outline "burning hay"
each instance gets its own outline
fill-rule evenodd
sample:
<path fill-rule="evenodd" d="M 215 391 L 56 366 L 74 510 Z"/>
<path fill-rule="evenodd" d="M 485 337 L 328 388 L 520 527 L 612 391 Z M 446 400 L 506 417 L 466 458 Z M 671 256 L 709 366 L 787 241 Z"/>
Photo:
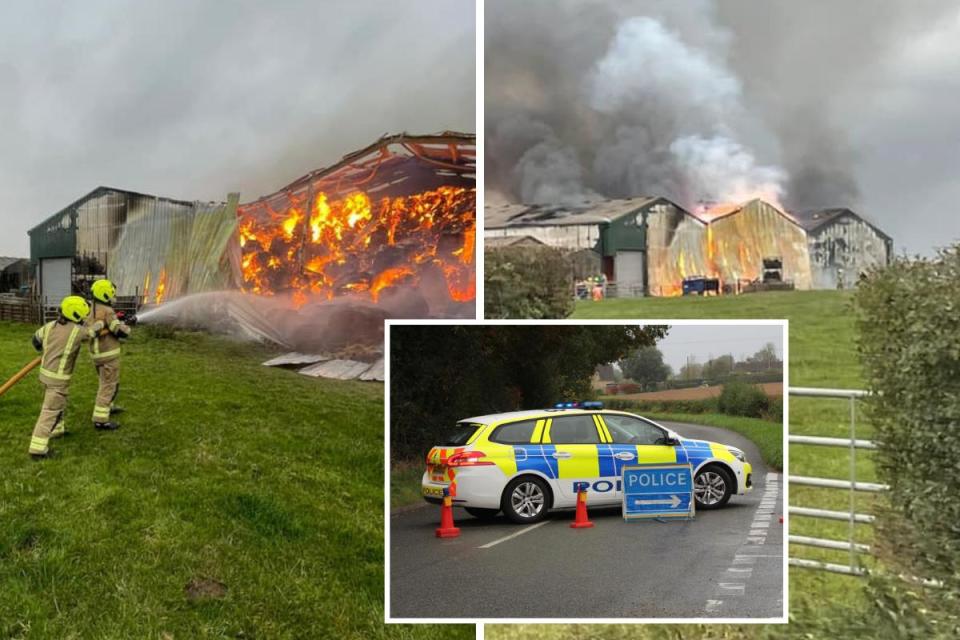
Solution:
<path fill-rule="evenodd" d="M 266 296 L 289 293 L 297 308 L 311 299 L 327 300 L 350 294 L 378 303 L 388 288 L 413 287 L 424 289 L 432 314 L 452 315 L 475 299 L 476 191 L 474 173 L 475 159 L 474 138 L 465 134 L 446 133 L 438 136 L 392 136 L 345 158 L 335 166 L 312 173 L 271 195 L 239 207 L 240 278 L 243 291 Z M 472 315 L 472 304 L 464 314 Z"/>

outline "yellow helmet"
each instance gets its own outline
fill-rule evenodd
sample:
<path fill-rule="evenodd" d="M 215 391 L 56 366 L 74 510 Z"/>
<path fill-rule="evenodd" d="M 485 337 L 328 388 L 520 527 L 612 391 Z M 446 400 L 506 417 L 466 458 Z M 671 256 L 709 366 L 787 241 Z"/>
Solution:
<path fill-rule="evenodd" d="M 112 282 L 106 279 L 102 279 L 94 282 L 91 287 L 91 293 L 96 300 L 109 304 L 113 303 L 116 293 L 116 289 Z"/>
<path fill-rule="evenodd" d="M 86 301 L 80 296 L 71 295 L 64 298 L 61 303 L 60 308 L 61 314 L 68 320 L 79 323 L 90 314 L 90 308 Z"/>

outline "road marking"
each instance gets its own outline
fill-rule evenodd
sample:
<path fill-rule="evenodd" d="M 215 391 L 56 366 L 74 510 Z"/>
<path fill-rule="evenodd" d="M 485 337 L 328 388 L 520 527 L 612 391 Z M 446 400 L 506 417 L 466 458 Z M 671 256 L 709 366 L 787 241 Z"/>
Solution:
<path fill-rule="evenodd" d="M 548 523 L 549 519 L 533 525 L 531 525 L 514 533 L 481 546 L 477 548 L 484 549 L 489 548 L 533 530 Z"/>
<path fill-rule="evenodd" d="M 708 600 L 705 609 L 707 613 L 713 613 L 717 612 L 720 608 L 723 602 L 722 600 Z"/>

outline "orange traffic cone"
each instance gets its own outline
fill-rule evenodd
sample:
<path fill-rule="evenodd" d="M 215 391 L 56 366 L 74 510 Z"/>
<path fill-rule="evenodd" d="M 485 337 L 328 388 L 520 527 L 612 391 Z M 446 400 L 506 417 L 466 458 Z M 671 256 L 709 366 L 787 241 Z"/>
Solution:
<path fill-rule="evenodd" d="M 590 528 L 594 526 L 592 522 L 588 520 L 587 509 L 586 505 L 587 499 L 587 494 L 585 489 L 581 489 L 577 495 L 577 500 L 575 521 L 569 525 L 572 528 Z"/>
<path fill-rule="evenodd" d="M 435 531 L 436 537 L 443 538 L 452 538 L 460 535 L 460 529 L 454 526 L 452 510 L 452 499 L 449 493 L 449 489 L 445 488 L 443 492 L 443 501 L 441 511 L 441 521 L 440 525 Z"/>

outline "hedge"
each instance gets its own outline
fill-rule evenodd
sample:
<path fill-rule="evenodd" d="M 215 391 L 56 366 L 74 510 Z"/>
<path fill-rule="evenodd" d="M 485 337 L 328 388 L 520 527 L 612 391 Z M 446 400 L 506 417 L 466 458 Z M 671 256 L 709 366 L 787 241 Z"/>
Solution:
<path fill-rule="evenodd" d="M 548 247 L 525 247 L 507 247 L 486 251 L 484 267 L 484 294 L 485 314 L 487 318 L 561 318 L 569 316 L 575 307 L 570 263 L 561 251 Z"/>
<path fill-rule="evenodd" d="M 855 296 L 860 353 L 871 396 L 867 401 L 867 411 L 876 428 L 878 473 L 891 488 L 888 507 L 878 515 L 876 548 L 889 574 L 874 578 L 875 603 L 902 634 L 937 638 L 960 637 L 957 602 L 960 597 L 960 245 L 939 252 L 934 259 L 896 259 L 889 267 L 871 274 L 861 282 Z M 945 589 L 924 589 L 895 578 L 896 573 L 943 581 Z"/>

